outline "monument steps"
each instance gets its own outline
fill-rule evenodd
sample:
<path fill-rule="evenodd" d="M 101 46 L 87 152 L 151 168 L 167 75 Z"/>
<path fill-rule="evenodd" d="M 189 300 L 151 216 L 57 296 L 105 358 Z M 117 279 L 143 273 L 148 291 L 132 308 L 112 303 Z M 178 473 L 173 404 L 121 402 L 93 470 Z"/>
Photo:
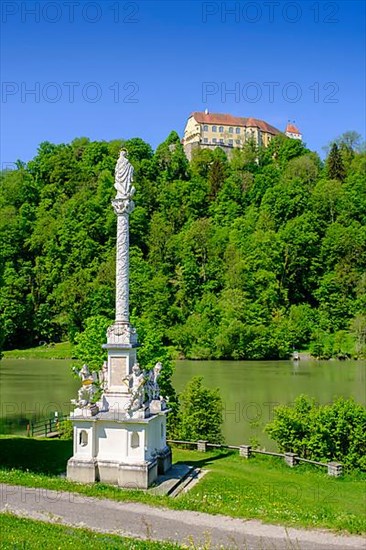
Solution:
<path fill-rule="evenodd" d="M 194 468 L 185 478 L 180 481 L 180 482 L 169 495 L 174 498 L 181 494 L 181 493 L 185 493 L 192 489 L 195 484 L 207 473 L 207 470 L 202 470 L 198 468 Z"/>
<path fill-rule="evenodd" d="M 158 495 L 167 495 L 174 498 L 180 494 L 184 489 L 188 488 L 195 478 L 197 478 L 201 470 L 185 464 L 175 464 L 164 474 L 159 476 L 157 480 L 157 484 L 148 491 Z"/>

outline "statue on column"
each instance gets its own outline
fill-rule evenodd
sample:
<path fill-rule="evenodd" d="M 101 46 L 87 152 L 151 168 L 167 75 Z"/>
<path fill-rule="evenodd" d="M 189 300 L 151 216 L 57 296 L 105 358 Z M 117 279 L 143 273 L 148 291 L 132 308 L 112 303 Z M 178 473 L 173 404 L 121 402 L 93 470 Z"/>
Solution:
<path fill-rule="evenodd" d="M 135 192 L 135 188 L 132 185 L 134 169 L 128 159 L 126 155 L 126 150 L 121 149 L 120 153 L 115 169 L 115 182 L 114 186 L 117 191 L 116 199 L 131 199 Z"/>

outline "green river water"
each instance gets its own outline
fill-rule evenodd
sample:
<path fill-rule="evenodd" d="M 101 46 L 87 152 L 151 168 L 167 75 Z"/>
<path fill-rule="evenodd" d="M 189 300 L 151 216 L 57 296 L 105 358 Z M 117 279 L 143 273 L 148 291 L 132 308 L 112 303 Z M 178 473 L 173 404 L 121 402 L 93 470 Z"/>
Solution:
<path fill-rule="evenodd" d="M 223 430 L 227 444 L 245 444 L 253 437 L 259 440 L 259 444 L 273 450 L 275 445 L 263 434 L 263 426 L 273 417 L 273 408 L 276 404 L 292 402 L 299 394 L 304 393 L 312 396 L 320 403 L 330 402 L 335 396 L 354 397 L 356 401 L 366 404 L 366 361 L 302 361 L 298 363 L 290 361 L 179 361 L 176 366 L 173 383 L 178 393 L 195 374 L 203 376 L 205 385 L 219 388 L 224 402 L 224 423 Z M 26 433 L 26 426 L 30 419 L 38 419 L 47 418 L 56 411 L 66 413 L 70 411 L 70 399 L 76 397 L 79 382 L 71 375 L 71 361 L 63 360 L 19 360 L 3 359 L 0 364 L 0 433 Z"/>

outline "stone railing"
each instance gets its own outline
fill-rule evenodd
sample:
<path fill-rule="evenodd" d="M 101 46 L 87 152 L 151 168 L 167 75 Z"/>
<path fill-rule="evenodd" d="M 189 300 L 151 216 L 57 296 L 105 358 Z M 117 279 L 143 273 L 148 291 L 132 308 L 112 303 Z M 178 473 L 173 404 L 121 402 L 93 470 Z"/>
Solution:
<path fill-rule="evenodd" d="M 213 444 L 205 440 L 198 440 L 198 442 L 174 440 L 167 440 L 167 443 L 177 445 L 183 445 L 197 450 L 201 452 L 206 452 L 210 449 L 229 449 L 238 450 L 241 457 L 248 459 L 255 454 L 267 455 L 284 458 L 286 464 L 290 467 L 294 467 L 301 462 L 307 463 L 318 466 L 327 468 L 328 475 L 336 477 L 342 476 L 343 472 L 343 467 L 341 463 L 332 461 L 327 463 L 302 458 L 291 452 L 281 453 L 272 452 L 254 449 L 249 445 L 231 446 L 229 445 Z"/>

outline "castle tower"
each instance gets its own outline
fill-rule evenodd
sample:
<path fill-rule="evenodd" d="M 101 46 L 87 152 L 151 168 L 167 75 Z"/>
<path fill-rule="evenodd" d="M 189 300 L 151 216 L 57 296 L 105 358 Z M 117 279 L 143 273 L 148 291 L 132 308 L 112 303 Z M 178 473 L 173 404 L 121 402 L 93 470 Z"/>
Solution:
<path fill-rule="evenodd" d="M 288 121 L 285 131 L 285 135 L 293 139 L 297 139 L 302 141 L 302 135 L 301 133 L 295 124 Z"/>

